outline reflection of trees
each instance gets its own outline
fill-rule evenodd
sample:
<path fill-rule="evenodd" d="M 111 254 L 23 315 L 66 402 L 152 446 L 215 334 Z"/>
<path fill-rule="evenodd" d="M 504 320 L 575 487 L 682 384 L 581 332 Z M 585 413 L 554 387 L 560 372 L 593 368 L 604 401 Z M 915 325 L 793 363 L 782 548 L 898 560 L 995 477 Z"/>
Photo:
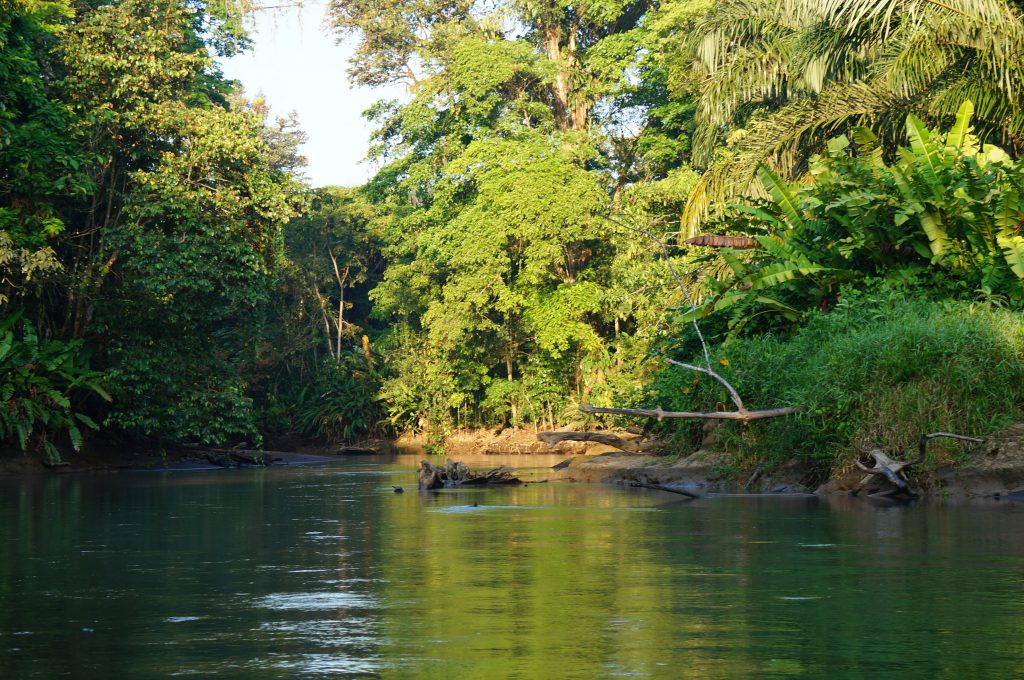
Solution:
<path fill-rule="evenodd" d="M 1022 508 L 1011 505 L 876 509 L 856 504 L 723 498 L 685 504 L 656 494 L 590 486 L 530 484 L 527 488 L 394 495 L 382 478 L 327 471 L 288 469 L 253 472 L 67 478 L 4 484 L 0 498 L 0 677 L 143 677 L 182 667 L 208 676 L 231 668 L 237 677 L 288 675 L 271 663 L 317 657 L 353 672 L 393 667 L 395 677 L 605 677 L 617 672 L 645 673 L 653 677 L 732 677 L 787 673 L 868 675 L 882 668 L 940 677 L 1008 677 L 1017 673 L 1023 620 L 1016 610 L 1024 577 L 1024 534 L 1019 530 Z M 267 595 L 348 595 L 329 607 L 278 609 L 257 604 Z M 462 512 L 431 512 L 473 503 L 530 507 Z M 164 623 L 171 616 L 204 617 L 178 628 Z"/>
<path fill-rule="evenodd" d="M 384 612 L 385 658 L 406 660 L 402 671 L 443 678 L 455 668 L 470 677 L 510 676 L 593 677 L 614 672 L 647 673 L 655 677 L 727 677 L 776 672 L 826 673 L 838 669 L 868 673 L 883 667 L 925 669 L 950 677 L 976 667 L 1001 676 L 1010 671 L 1019 626 L 971 600 L 970 588 L 1011 596 L 1016 585 L 999 560 L 987 576 L 962 567 L 974 558 L 977 529 L 994 521 L 999 533 L 984 540 L 988 548 L 1024 557 L 1024 538 L 1004 516 L 975 508 L 893 510 L 830 508 L 819 502 L 741 499 L 666 506 L 663 512 L 640 511 L 653 497 L 587 488 L 557 486 L 511 490 L 485 497 L 434 500 L 434 509 L 445 502 L 545 506 L 542 510 L 488 510 L 469 513 L 426 513 L 418 504 L 384 505 L 383 599 L 402 605 Z"/>

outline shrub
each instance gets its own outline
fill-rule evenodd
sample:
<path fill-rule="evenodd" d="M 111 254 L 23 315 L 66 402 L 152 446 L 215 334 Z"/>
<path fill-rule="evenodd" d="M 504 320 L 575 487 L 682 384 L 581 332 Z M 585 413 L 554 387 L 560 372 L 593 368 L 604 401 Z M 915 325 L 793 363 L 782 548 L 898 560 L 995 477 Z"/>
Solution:
<path fill-rule="evenodd" d="M 42 341 L 33 326 L 16 313 L 0 323 L 0 438 L 6 442 L 15 442 L 24 451 L 35 448 L 43 451 L 52 462 L 60 461 L 60 454 L 54 443 L 54 438 L 66 436 L 75 450 L 79 450 L 83 442 L 82 427 L 97 430 L 97 424 L 88 416 L 80 411 L 81 404 L 73 401 L 93 393 L 109 401 L 109 395 L 100 384 L 101 374 L 90 369 L 87 355 L 83 351 L 81 342 Z"/>

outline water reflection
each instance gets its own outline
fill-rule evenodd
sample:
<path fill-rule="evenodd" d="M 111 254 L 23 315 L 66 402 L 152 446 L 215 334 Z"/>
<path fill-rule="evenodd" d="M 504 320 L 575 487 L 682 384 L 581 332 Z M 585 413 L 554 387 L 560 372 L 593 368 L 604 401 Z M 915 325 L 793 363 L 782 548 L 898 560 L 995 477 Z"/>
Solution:
<path fill-rule="evenodd" d="M 0 678 L 218 677 L 237 678 L 346 677 L 654 677 L 783 677 L 907 672 L 936 677 L 1012 677 L 1024 656 L 1021 616 L 1016 605 L 1024 587 L 1024 506 L 1004 504 L 875 508 L 847 499 L 720 498 L 689 502 L 656 492 L 579 485 L 531 484 L 527 487 L 393 494 L 391 484 L 415 488 L 415 461 L 360 461 L 327 467 L 205 473 L 164 473 L 9 481 L 0 485 Z"/>

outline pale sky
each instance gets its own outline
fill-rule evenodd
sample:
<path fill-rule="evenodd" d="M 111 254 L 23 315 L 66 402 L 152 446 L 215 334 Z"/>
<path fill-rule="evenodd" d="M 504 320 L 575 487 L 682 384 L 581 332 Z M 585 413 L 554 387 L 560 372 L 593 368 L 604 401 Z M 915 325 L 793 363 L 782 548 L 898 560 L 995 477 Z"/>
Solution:
<path fill-rule="evenodd" d="M 351 87 L 346 73 L 348 56 L 353 48 L 352 39 L 340 46 L 322 29 L 326 0 L 306 0 L 303 9 L 258 16 L 253 34 L 254 46 L 249 52 L 221 62 L 226 77 L 241 81 L 250 97 L 262 92 L 275 115 L 284 115 L 295 110 L 301 127 L 310 137 L 302 152 L 310 161 L 306 173 L 313 186 L 337 185 L 352 186 L 364 183 L 376 170 L 371 163 L 364 161 L 372 128 L 360 114 L 378 99 L 404 99 L 408 96 L 404 86 L 381 88 Z"/>

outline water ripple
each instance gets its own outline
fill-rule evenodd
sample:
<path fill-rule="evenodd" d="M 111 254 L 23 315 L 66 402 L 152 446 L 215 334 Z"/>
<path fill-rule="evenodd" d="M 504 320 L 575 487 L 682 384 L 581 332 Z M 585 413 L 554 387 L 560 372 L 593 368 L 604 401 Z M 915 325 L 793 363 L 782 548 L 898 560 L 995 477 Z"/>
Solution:
<path fill-rule="evenodd" d="M 368 595 L 349 592 L 304 592 L 285 594 L 281 593 L 269 595 L 258 599 L 254 602 L 255 606 L 279 610 L 291 610 L 318 611 L 336 609 L 367 608 L 376 608 L 380 606 L 374 597 Z"/>

